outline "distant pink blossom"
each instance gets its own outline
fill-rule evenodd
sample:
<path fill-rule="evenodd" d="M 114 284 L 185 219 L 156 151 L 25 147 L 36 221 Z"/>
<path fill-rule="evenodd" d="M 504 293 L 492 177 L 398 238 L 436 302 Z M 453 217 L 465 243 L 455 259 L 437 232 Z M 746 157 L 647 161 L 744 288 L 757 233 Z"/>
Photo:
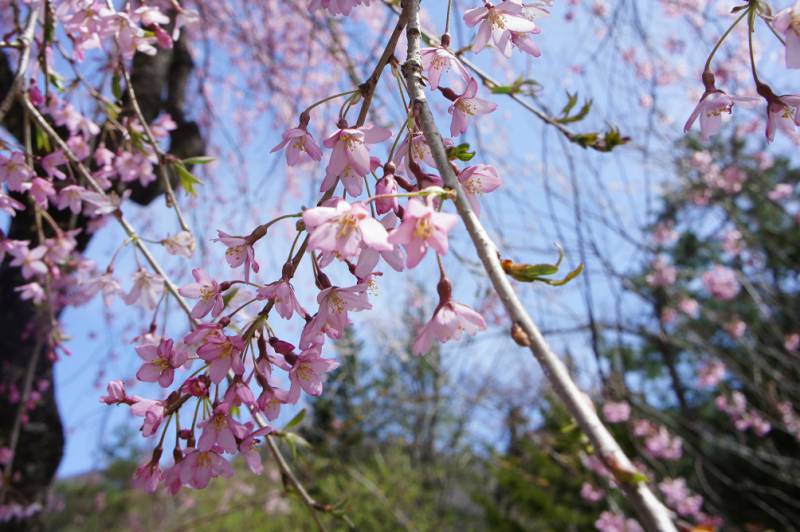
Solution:
<path fill-rule="evenodd" d="M 630 417 L 631 409 L 630 405 L 624 401 L 619 402 L 606 402 L 602 408 L 604 418 L 611 423 L 618 423 L 627 421 Z"/>
<path fill-rule="evenodd" d="M 747 327 L 746 323 L 736 316 L 724 325 L 725 330 L 735 339 L 741 338 L 745 334 Z"/>
<path fill-rule="evenodd" d="M 140 300 L 146 309 L 154 310 L 164 289 L 164 279 L 157 274 L 149 272 L 143 269 L 139 269 L 133 276 L 134 284 L 128 293 L 122 297 L 126 304 L 131 305 Z"/>
<path fill-rule="evenodd" d="M 800 333 L 794 333 L 784 336 L 784 348 L 789 352 L 793 352 L 797 351 L 800 346 Z"/>
<path fill-rule="evenodd" d="M 159 465 L 160 450 L 154 452 L 154 457 L 146 463 L 139 466 L 135 471 L 133 475 L 133 485 L 137 488 L 150 493 L 154 493 L 157 489 L 163 475 L 162 471 Z"/>
<path fill-rule="evenodd" d="M 601 500 L 605 497 L 604 491 L 594 486 L 588 482 L 584 482 L 581 488 L 580 493 L 581 497 L 585 500 L 591 502 L 597 502 Z"/>
<path fill-rule="evenodd" d="M 731 300 L 739 293 L 741 286 L 734 271 L 722 265 L 715 265 L 714 267 L 703 274 L 702 279 L 705 288 L 713 298 L 723 301 Z"/>
<path fill-rule="evenodd" d="M 645 532 L 636 520 L 626 518 L 622 515 L 608 511 L 603 511 L 594 524 L 598 532 Z"/>
<path fill-rule="evenodd" d="M 725 365 L 719 359 L 713 359 L 706 362 L 698 371 L 698 386 L 705 388 L 713 388 L 722 381 L 726 373 Z"/>
<path fill-rule="evenodd" d="M 779 201 L 788 198 L 792 196 L 794 187 L 788 183 L 778 183 L 768 194 L 768 198 L 773 201 Z"/>
<path fill-rule="evenodd" d="M 675 283 L 677 276 L 677 269 L 673 266 L 667 263 L 663 257 L 659 256 L 652 262 L 650 272 L 646 275 L 645 279 L 648 284 L 653 287 L 664 287 L 669 286 Z"/>

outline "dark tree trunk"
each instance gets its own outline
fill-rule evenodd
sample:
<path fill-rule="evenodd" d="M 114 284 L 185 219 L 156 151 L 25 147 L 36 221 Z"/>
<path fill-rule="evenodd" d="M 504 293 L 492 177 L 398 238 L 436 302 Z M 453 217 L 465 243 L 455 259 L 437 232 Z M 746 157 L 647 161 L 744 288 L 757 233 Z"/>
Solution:
<path fill-rule="evenodd" d="M 50 331 L 47 322 L 42 323 L 33 305 L 20 299 L 14 289 L 24 282 L 18 269 L 10 267 L 7 261 L 0 266 L 0 447 L 8 446 L 20 409 L 18 402 L 9 401 L 9 389 L 16 388 L 21 396 L 32 358 L 39 356 L 32 375 L 33 389 L 41 392 L 41 398 L 32 409 L 26 412 L 28 420 L 21 428 L 15 450 L 12 471 L 7 472 L 5 484 L 0 485 L 3 503 L 17 503 L 23 506 L 39 503 L 45 505 L 48 491 L 63 454 L 64 434 L 53 387 L 53 355 L 47 348 L 46 337 Z M 182 36 L 172 50 L 161 50 L 154 56 L 139 54 L 134 57 L 131 81 L 143 114 L 151 122 L 164 111 L 170 112 L 178 127 L 171 133 L 169 152 L 179 158 L 203 155 L 205 146 L 196 122 L 186 121 L 184 105 L 186 84 L 193 66 L 187 43 Z M 37 238 L 32 211 L 28 209 L 17 214 L 12 220 L 7 232 L 8 238 L 35 242 Z M 161 180 L 157 180 L 148 187 L 133 185 L 131 199 L 141 204 L 148 204 L 164 192 Z M 23 109 L 16 103 L 5 118 L 2 126 L 17 139 L 22 139 Z M 9 90 L 14 73 L 5 54 L 0 53 L 0 101 Z M 41 528 L 38 516 L 4 523 L 3 530 L 36 530 Z M 51 214 L 65 228 L 85 228 L 87 219 L 80 217 L 74 227 L 67 227 L 68 216 L 64 212 L 51 210 Z M 91 237 L 84 229 L 78 237 L 78 249 L 84 251 Z M 127 98 L 123 107 L 128 107 Z"/>

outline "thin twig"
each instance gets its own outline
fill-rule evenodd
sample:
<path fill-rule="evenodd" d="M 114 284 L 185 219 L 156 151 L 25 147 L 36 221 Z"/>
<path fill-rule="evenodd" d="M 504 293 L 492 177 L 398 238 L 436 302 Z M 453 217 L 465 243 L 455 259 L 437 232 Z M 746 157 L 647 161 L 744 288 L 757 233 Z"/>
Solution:
<path fill-rule="evenodd" d="M 22 82 L 27 71 L 30 57 L 30 53 L 39 10 L 35 8 L 31 8 L 23 33 L 18 40 L 20 49 L 19 58 L 14 78 L 8 92 L 4 97 L 0 105 L 0 123 L 2 123 L 3 119 L 10 108 L 18 91 L 22 85 Z"/>
<path fill-rule="evenodd" d="M 588 437 L 602 460 L 615 472 L 636 472 L 635 468 L 598 416 L 593 404 L 587 395 L 580 390 L 572 379 L 565 365 L 551 349 L 522 304 L 508 278 L 502 270 L 495 246 L 470 205 L 460 186 L 449 160 L 432 114 L 428 106 L 421 79 L 419 7 L 421 0 L 405 0 L 403 8 L 408 17 L 407 35 L 408 45 L 408 55 L 403 70 L 409 91 L 412 95 L 412 106 L 445 184 L 457 192 L 455 201 L 458 213 L 462 219 L 484 268 L 513 323 L 520 328 L 532 353 L 542 367 L 544 374 L 557 394 Z M 643 481 L 619 482 L 621 489 L 636 511 L 647 530 L 662 531 L 675 531 L 670 514 Z"/>

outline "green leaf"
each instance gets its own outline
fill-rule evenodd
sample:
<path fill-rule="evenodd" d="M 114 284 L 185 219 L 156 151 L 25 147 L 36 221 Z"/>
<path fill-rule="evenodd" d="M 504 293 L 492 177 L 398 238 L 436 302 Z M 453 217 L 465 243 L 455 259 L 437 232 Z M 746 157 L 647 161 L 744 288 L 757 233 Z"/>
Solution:
<path fill-rule="evenodd" d="M 52 150 L 49 138 L 44 131 L 37 128 L 35 132 L 35 141 L 37 149 L 42 152 L 48 152 L 52 151 Z"/>
<path fill-rule="evenodd" d="M 306 448 L 310 448 L 311 446 L 309 442 L 299 435 L 295 433 L 285 433 L 284 438 L 290 448 L 292 453 L 293 459 L 297 459 L 297 448 L 298 446 Z"/>
<path fill-rule="evenodd" d="M 303 408 L 284 426 L 283 430 L 287 430 L 297 425 L 302 422 L 305 417 L 307 412 L 305 408 Z"/>
<path fill-rule="evenodd" d="M 194 196 L 198 195 L 194 187 L 202 183 L 203 182 L 196 177 L 181 163 L 175 163 L 174 166 L 178 175 L 181 187 L 188 193 Z"/>
<path fill-rule="evenodd" d="M 563 279 L 559 280 L 549 280 L 539 279 L 543 282 L 551 286 L 563 286 L 582 273 L 584 267 L 584 263 L 580 263 L 578 267 L 574 270 L 567 274 Z"/>
<path fill-rule="evenodd" d="M 223 299 L 224 305 L 226 308 L 230 302 L 235 296 L 238 291 L 238 288 L 231 288 L 223 295 Z"/>
<path fill-rule="evenodd" d="M 196 157 L 192 157 L 185 159 L 181 162 L 185 165 L 198 165 L 208 164 L 215 161 L 216 159 L 215 157 L 207 156 L 200 156 Z"/>
<path fill-rule="evenodd" d="M 116 72 L 112 77 L 111 87 L 113 96 L 118 102 L 122 99 L 121 76 Z"/>
<path fill-rule="evenodd" d="M 561 286 L 567 283 L 581 273 L 584 266 L 582 263 L 574 270 L 570 272 L 561 280 L 549 279 L 545 277 L 558 273 L 561 264 L 564 257 L 564 252 L 562 247 L 558 244 L 556 244 L 559 254 L 558 258 L 555 264 L 535 264 L 515 263 L 508 259 L 501 260 L 501 266 L 505 273 L 514 279 L 521 282 L 541 282 L 553 286 Z"/>

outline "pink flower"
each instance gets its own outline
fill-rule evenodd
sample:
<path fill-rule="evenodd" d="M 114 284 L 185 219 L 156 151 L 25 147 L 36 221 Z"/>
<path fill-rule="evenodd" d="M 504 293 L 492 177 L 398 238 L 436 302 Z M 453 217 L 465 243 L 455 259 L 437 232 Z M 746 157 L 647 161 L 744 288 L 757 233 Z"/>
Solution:
<path fill-rule="evenodd" d="M 479 165 L 470 166 L 461 171 L 458 176 L 458 180 L 467 196 L 467 198 L 476 214 L 480 215 L 480 203 L 477 198 L 481 194 L 490 192 L 502 185 L 502 180 L 494 167 L 484 164 L 477 164 Z"/>
<path fill-rule="evenodd" d="M 242 375 L 244 371 L 244 366 L 240 356 L 245 347 L 244 341 L 238 335 L 234 336 L 227 336 L 220 333 L 208 335 L 203 345 L 197 349 L 197 355 L 205 361 L 210 363 L 209 370 L 209 375 L 213 383 L 218 383 L 223 380 L 230 369 L 233 369 L 234 373 L 238 375 Z"/>
<path fill-rule="evenodd" d="M 295 312 L 302 317 L 306 316 L 307 312 L 302 308 L 297 299 L 293 288 L 291 284 L 288 280 L 282 279 L 258 289 L 258 295 L 259 299 L 267 299 L 272 300 L 280 316 L 286 319 L 290 319 Z"/>
<path fill-rule="evenodd" d="M 333 187 L 336 178 L 344 174 L 352 174 L 360 178 L 368 174 L 371 169 L 371 162 L 367 144 L 372 144 L 384 141 L 391 137 L 391 133 L 388 129 L 376 126 L 368 126 L 357 128 L 348 128 L 345 122 L 340 122 L 340 128 L 324 140 L 324 145 L 329 148 L 333 148 L 329 163 L 326 170 L 326 177 L 322 184 L 321 191 L 326 191 Z"/>
<path fill-rule="evenodd" d="M 650 433 L 645 440 L 645 446 L 647 450 L 653 457 L 668 460 L 678 460 L 682 455 L 682 441 L 680 437 L 671 435 L 665 427 L 658 427 L 655 431 Z"/>
<path fill-rule="evenodd" d="M 375 209 L 377 214 L 380 215 L 390 212 L 397 212 L 399 205 L 398 198 L 395 196 L 398 192 L 398 187 L 397 182 L 393 173 L 385 173 L 383 177 L 375 184 L 375 196 L 394 196 L 396 197 L 386 197 L 375 200 Z"/>
<path fill-rule="evenodd" d="M 796 132 L 795 126 L 800 125 L 800 113 L 797 112 L 797 108 L 800 107 L 800 95 L 782 95 L 770 100 L 767 106 L 766 138 L 770 143 L 774 140 L 776 130 L 779 129 L 793 140 L 797 141 L 799 137 Z"/>
<path fill-rule="evenodd" d="M 199 427 L 203 428 L 203 432 L 197 443 L 198 450 L 203 451 L 209 451 L 218 446 L 224 451 L 230 453 L 235 453 L 237 449 L 236 439 L 242 440 L 247 434 L 245 426 L 239 423 L 227 414 L 227 412 L 223 404 L 216 407 L 212 416 L 199 423 Z"/>
<path fill-rule="evenodd" d="M 397 272 L 403 271 L 405 259 L 401 246 L 395 246 L 392 250 L 388 251 L 384 250 L 378 250 L 371 248 L 364 248 L 361 252 L 354 273 L 359 279 L 366 279 L 369 274 L 372 273 L 377 265 L 379 258 L 383 258 L 386 263 Z M 397 217 L 393 212 L 389 212 L 380 222 L 387 231 L 391 230 L 397 223 Z"/>
<path fill-rule="evenodd" d="M 474 335 L 479 331 L 486 330 L 486 323 L 481 315 L 468 307 L 452 300 L 452 288 L 450 282 L 446 279 L 442 279 L 439 283 L 437 288 L 439 293 L 440 301 L 431 319 L 421 330 L 412 347 L 412 352 L 416 355 L 423 355 L 429 352 L 434 339 L 443 342 L 451 340 L 459 340 L 463 331 L 470 335 Z"/>
<path fill-rule="evenodd" d="M 718 133 L 721 128 L 722 122 L 722 113 L 731 114 L 734 103 L 734 99 L 721 90 L 712 90 L 704 93 L 692 112 L 684 126 L 684 133 L 688 133 L 697 118 L 700 117 L 700 130 L 702 138 L 706 141 L 712 136 Z"/>
<path fill-rule="evenodd" d="M 19 192 L 23 191 L 23 184 L 31 180 L 35 175 L 26 162 L 23 152 L 13 152 L 10 157 L 6 157 L 0 154 L 0 182 L 5 182 L 10 191 Z"/>
<path fill-rule="evenodd" d="M 144 417 L 142 429 L 143 436 L 147 437 L 152 436 L 157 431 L 160 424 L 163 419 L 165 409 L 163 401 L 159 401 L 146 399 L 137 398 L 136 402 L 131 407 L 131 411 L 134 415 Z"/>
<path fill-rule="evenodd" d="M 151 183 L 157 179 L 153 171 L 153 165 L 154 161 L 149 157 L 139 152 L 133 153 L 124 151 L 118 153 L 113 166 L 123 182 L 129 182 L 138 181 L 143 187 L 147 187 Z"/>
<path fill-rule="evenodd" d="M 512 32 L 524 33 L 536 31 L 536 26 L 534 22 L 524 17 L 521 5 L 506 0 L 496 7 L 486 1 L 484 6 L 471 9 L 466 11 L 463 18 L 466 24 L 471 27 L 480 23 L 477 36 L 472 48 L 476 52 L 482 50 L 490 40 L 506 58 L 511 56 L 511 42 Z"/>
<path fill-rule="evenodd" d="M 320 161 L 322 156 L 321 150 L 307 130 L 303 128 L 293 128 L 286 131 L 282 134 L 282 141 L 271 150 L 271 154 L 286 147 L 285 155 L 288 166 L 294 166 L 311 161 Z"/>
<path fill-rule="evenodd" d="M 627 519 L 622 515 L 608 511 L 603 511 L 594 524 L 598 532 L 643 532 L 643 530 L 636 520 L 631 519 Z"/>
<path fill-rule="evenodd" d="M 150 310 L 155 309 L 164 287 L 164 279 L 157 274 L 148 272 L 144 269 L 140 269 L 133 275 L 134 283 L 128 294 L 124 295 L 122 299 L 126 304 L 131 305 L 140 299 L 145 307 Z"/>
<path fill-rule="evenodd" d="M 252 244 L 247 238 L 232 236 L 218 229 L 218 237 L 216 240 L 222 242 L 227 248 L 225 256 L 230 267 L 235 268 L 244 264 L 244 270 L 245 281 L 249 282 L 250 269 L 256 274 L 259 270 L 259 266 L 255 258 L 255 253 Z"/>
<path fill-rule="evenodd" d="M 725 365 L 719 359 L 713 359 L 707 362 L 698 370 L 698 385 L 704 388 L 713 388 L 724 378 L 726 371 Z"/>
<path fill-rule="evenodd" d="M 299 398 L 301 389 L 310 395 L 317 397 L 321 395 L 323 388 L 323 381 L 325 374 L 337 368 L 339 364 L 335 359 L 321 358 L 321 346 L 316 345 L 304 351 L 298 356 L 289 372 L 289 376 L 291 384 L 287 397 L 288 403 L 296 403 Z"/>
<path fill-rule="evenodd" d="M 705 288 L 713 298 L 723 301 L 733 299 L 739 292 L 741 287 L 734 271 L 722 265 L 716 265 L 711 269 L 703 274 L 702 279 Z"/>
<path fill-rule="evenodd" d="M 35 282 L 31 282 L 14 288 L 14 291 L 19 293 L 22 300 L 29 300 L 38 305 L 42 303 L 46 300 L 46 293 L 40 284 Z"/>
<path fill-rule="evenodd" d="M 197 268 L 192 270 L 192 274 L 196 282 L 187 285 L 178 289 L 179 293 L 185 297 L 192 299 L 200 299 L 193 308 L 191 312 L 192 317 L 199 319 L 211 312 L 213 317 L 219 316 L 222 312 L 225 306 L 223 297 L 218 283 L 210 278 L 204 270 Z"/>
<path fill-rule="evenodd" d="M 82 193 L 86 191 L 84 188 L 77 185 L 68 185 L 60 190 L 58 194 L 57 208 L 61 210 L 68 208 L 74 214 L 78 214 L 81 212 L 82 204 Z"/>
<path fill-rule="evenodd" d="M 49 271 L 44 259 L 48 249 L 41 245 L 29 250 L 26 244 L 10 248 L 10 254 L 14 257 L 9 265 L 20 267 L 23 278 L 28 279 L 37 275 L 45 275 Z"/>
<path fill-rule="evenodd" d="M 651 265 L 651 271 L 646 275 L 645 279 L 648 284 L 653 287 L 663 287 L 671 285 L 675 283 L 677 275 L 677 271 L 675 267 L 668 264 L 664 258 L 658 257 Z"/>
<path fill-rule="evenodd" d="M 349 258 L 357 255 L 362 246 L 380 251 L 391 251 L 394 247 L 387 241 L 388 233 L 381 223 L 372 218 L 366 205 L 359 202 L 351 205 L 343 200 L 337 200 L 333 206 L 324 206 L 308 209 L 303 212 L 303 220 L 310 235 L 308 243 L 309 249 L 332 252 L 342 258 Z"/>
<path fill-rule="evenodd" d="M 422 64 L 428 75 L 428 81 L 431 89 L 437 90 L 441 76 L 452 68 L 452 69 L 460 78 L 465 83 L 469 81 L 470 77 L 465 68 L 459 60 L 447 47 L 441 46 L 422 48 L 420 51 Z"/>
<path fill-rule="evenodd" d="M 170 237 L 161 240 L 160 242 L 170 254 L 183 257 L 190 258 L 193 256 L 196 245 L 195 240 L 191 232 L 183 230 Z"/>
<path fill-rule="evenodd" d="M 110 381 L 107 385 L 107 395 L 100 398 L 100 401 L 108 405 L 113 405 L 123 403 L 127 403 L 129 399 L 125 391 L 123 381 Z"/>
<path fill-rule="evenodd" d="M 475 79 L 471 78 L 463 94 L 457 97 L 453 104 L 448 110 L 452 117 L 450 132 L 453 137 L 457 136 L 466 132 L 470 120 L 477 115 L 484 115 L 492 112 L 497 108 L 496 104 L 476 97 L 478 88 Z"/>
<path fill-rule="evenodd" d="M 213 450 L 202 451 L 198 449 L 191 449 L 180 463 L 180 481 L 192 487 L 199 489 L 204 489 L 212 478 L 220 476 L 227 478 L 233 476 L 233 469 L 229 462 L 222 457 L 217 451 Z"/>
<path fill-rule="evenodd" d="M 262 389 L 262 393 L 258 396 L 257 404 L 258 408 L 265 414 L 270 421 L 273 421 L 279 417 L 280 411 L 282 405 L 290 402 L 288 392 L 280 389 L 268 383 Z"/>
<path fill-rule="evenodd" d="M 458 218 L 455 214 L 441 213 L 436 211 L 433 205 L 433 201 L 430 197 L 424 202 L 413 197 L 409 201 L 401 225 L 390 234 L 388 240 L 391 244 L 403 245 L 407 254 L 406 268 L 414 268 L 421 260 L 430 246 L 440 255 L 446 254 L 448 249 L 447 233 L 458 223 Z"/>
<path fill-rule="evenodd" d="M 785 42 L 785 63 L 787 68 L 796 69 L 800 68 L 800 2 L 796 2 L 793 6 L 782 10 L 776 14 L 773 23 L 775 30 L 779 33 L 783 34 Z"/>
<path fill-rule="evenodd" d="M 692 517 L 699 517 L 701 514 L 701 509 L 703 502 L 703 497 L 699 495 L 693 495 L 686 485 L 686 482 L 684 478 L 675 479 L 668 478 L 659 483 L 659 488 L 664 496 L 666 504 L 677 511 L 681 515 Z"/>
<path fill-rule="evenodd" d="M 24 210 L 25 206 L 19 202 L 2 192 L 0 192 L 0 211 L 4 212 L 12 217 L 16 215 L 16 211 Z"/>
<path fill-rule="evenodd" d="M 422 132 L 417 131 L 408 134 L 400 144 L 395 152 L 394 161 L 397 167 L 406 169 L 408 175 L 412 174 L 410 166 L 412 162 L 418 165 L 424 163 L 432 168 L 436 168 L 436 164 L 433 158 L 431 150 Z M 445 142 L 446 147 L 453 144 L 448 138 Z"/>
<path fill-rule="evenodd" d="M 103 274 L 81 282 L 82 286 L 85 287 L 86 296 L 91 298 L 99 292 L 103 292 L 104 305 L 110 306 L 114 295 L 122 293 L 122 288 L 113 276 L 112 272 L 107 272 Z"/>
<path fill-rule="evenodd" d="M 584 482 L 581 488 L 580 494 L 583 499 L 590 502 L 597 502 L 601 500 L 605 496 L 604 492 L 600 489 L 595 487 L 589 482 Z"/>
<path fill-rule="evenodd" d="M 155 493 L 162 478 L 162 471 L 159 465 L 161 450 L 157 448 L 154 452 L 151 460 L 146 463 L 139 466 L 135 471 L 133 477 L 133 484 L 136 488 L 141 489 L 149 493 Z"/>
<path fill-rule="evenodd" d="M 626 421 L 630 418 L 631 408 L 627 402 L 622 401 L 620 402 L 607 402 L 604 404 L 602 409 L 605 419 L 611 423 L 618 423 Z"/>
<path fill-rule="evenodd" d="M 800 346 L 800 333 L 794 333 L 784 336 L 784 347 L 787 352 L 793 352 L 797 351 Z"/>
<path fill-rule="evenodd" d="M 725 329 L 735 340 L 741 337 L 745 334 L 747 326 L 744 321 L 743 321 L 737 317 L 733 319 L 724 325 Z"/>
<path fill-rule="evenodd" d="M 174 376 L 174 370 L 184 364 L 187 359 L 187 354 L 185 350 L 181 349 L 174 349 L 174 342 L 169 339 L 163 339 L 157 344 L 146 344 L 136 347 L 136 352 L 145 362 L 137 373 L 137 378 L 144 382 L 157 382 L 163 387 L 167 387 L 172 384 Z"/>
<path fill-rule="evenodd" d="M 319 310 L 312 320 L 304 328 L 303 339 L 307 341 L 301 341 L 301 348 L 313 343 L 311 339 L 322 333 L 327 334 L 330 338 L 338 339 L 343 331 L 350 323 L 348 311 L 354 311 L 367 310 L 373 308 L 368 300 L 366 284 L 358 284 L 348 288 L 330 287 L 323 290 L 318 294 L 317 299 L 319 306 Z"/>
<path fill-rule="evenodd" d="M 788 183 L 778 183 L 768 194 L 768 198 L 773 201 L 779 201 L 791 197 L 793 193 L 793 186 Z"/>
<path fill-rule="evenodd" d="M 239 454 L 243 457 L 249 468 L 254 474 L 259 475 L 263 473 L 263 467 L 260 454 L 254 447 L 261 441 L 258 438 L 271 432 L 271 427 L 264 427 L 249 434 L 239 445 Z"/>

